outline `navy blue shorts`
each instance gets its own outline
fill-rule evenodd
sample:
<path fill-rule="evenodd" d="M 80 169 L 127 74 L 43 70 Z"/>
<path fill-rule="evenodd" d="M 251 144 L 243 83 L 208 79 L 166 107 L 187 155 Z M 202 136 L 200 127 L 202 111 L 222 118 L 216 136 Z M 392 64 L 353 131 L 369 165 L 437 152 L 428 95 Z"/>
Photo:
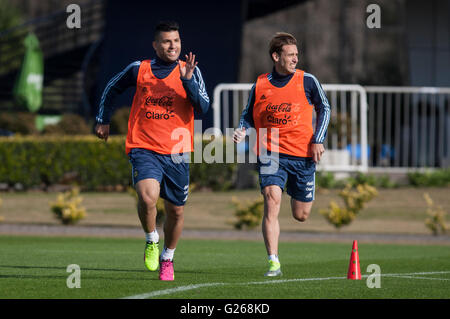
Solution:
<path fill-rule="evenodd" d="M 259 179 L 261 190 L 262 191 L 265 186 L 275 185 L 279 186 L 283 191 L 286 185 L 287 194 L 296 200 L 303 202 L 310 202 L 314 200 L 315 196 L 315 177 L 316 165 L 312 158 L 308 157 L 298 157 L 281 154 L 268 154 L 268 155 L 258 157 L 258 163 Z"/>
<path fill-rule="evenodd" d="M 132 176 L 133 186 L 135 186 L 138 181 L 145 179 L 156 179 L 160 184 L 160 197 L 167 200 L 177 206 L 184 206 L 188 198 L 189 176 L 189 163 L 184 161 L 177 163 L 172 160 L 172 156 L 160 154 L 149 150 L 139 148 L 135 148 L 130 150 L 128 155 L 132 166 Z"/>

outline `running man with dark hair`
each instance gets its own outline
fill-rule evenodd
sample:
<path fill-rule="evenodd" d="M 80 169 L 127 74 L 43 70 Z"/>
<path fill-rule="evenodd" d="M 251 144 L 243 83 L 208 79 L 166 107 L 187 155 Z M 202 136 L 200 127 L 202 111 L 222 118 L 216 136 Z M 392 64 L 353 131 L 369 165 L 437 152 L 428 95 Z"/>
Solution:
<path fill-rule="evenodd" d="M 234 140 L 237 144 L 245 138 L 247 128 L 255 127 L 258 138 L 258 163 L 260 187 L 264 198 L 264 215 L 262 225 L 262 230 L 269 261 L 269 271 L 264 275 L 269 276 L 276 276 L 281 275 L 281 266 L 278 256 L 278 242 L 280 231 L 278 219 L 283 189 L 287 183 L 287 193 L 291 198 L 291 206 L 293 217 L 303 223 L 309 216 L 314 198 L 316 166 L 325 150 L 323 144 L 325 138 L 330 117 L 330 107 L 324 91 L 316 78 L 312 75 L 296 68 L 298 61 L 297 41 L 293 36 L 287 33 L 277 33 L 270 42 L 269 53 L 274 65 L 272 72 L 260 75 L 251 90 L 248 103 L 241 116 L 240 127 L 234 132 Z M 313 131 L 313 110 L 316 111 L 317 118 L 315 131 Z M 276 171 L 268 172 L 267 168 L 272 166 L 275 162 Z M 271 133 L 273 128 L 278 130 L 278 136 Z M 260 151 L 263 145 L 266 149 L 265 155 Z"/>
<path fill-rule="evenodd" d="M 128 131 L 126 141 L 126 151 L 132 165 L 132 180 L 138 195 L 138 215 L 146 237 L 144 259 L 146 267 L 151 271 L 159 269 L 159 279 L 164 280 L 174 280 L 173 258 L 175 249 L 182 232 L 184 217 L 184 206 L 188 198 L 189 176 L 189 163 L 185 161 L 174 161 L 172 155 L 179 155 L 180 140 L 172 139 L 172 131 L 182 128 L 191 134 L 188 142 L 182 140 L 182 155 L 187 155 L 193 151 L 194 109 L 201 114 L 205 114 L 209 108 L 210 102 L 195 56 L 192 52 L 185 56 L 186 62 L 179 60 L 181 49 L 181 43 L 178 24 L 174 22 L 163 22 L 156 26 L 153 44 L 156 55 L 155 59 L 133 62 L 109 81 L 103 93 L 96 119 L 97 124 L 95 130 L 98 137 L 106 141 L 109 135 L 110 119 L 113 112 L 112 100 L 131 86 L 136 88 L 128 123 Z M 156 228 L 156 204 L 159 197 L 164 199 L 166 218 L 164 224 L 164 249 L 159 257 L 159 235 Z"/>

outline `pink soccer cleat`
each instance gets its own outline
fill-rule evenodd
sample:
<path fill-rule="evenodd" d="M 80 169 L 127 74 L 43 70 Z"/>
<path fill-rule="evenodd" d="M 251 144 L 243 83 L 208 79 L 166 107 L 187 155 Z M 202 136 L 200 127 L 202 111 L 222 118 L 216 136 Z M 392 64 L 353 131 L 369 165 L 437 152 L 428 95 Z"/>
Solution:
<path fill-rule="evenodd" d="M 174 279 L 174 274 L 173 261 L 169 260 L 161 260 L 160 262 L 160 266 L 159 279 L 165 281 L 173 281 Z"/>

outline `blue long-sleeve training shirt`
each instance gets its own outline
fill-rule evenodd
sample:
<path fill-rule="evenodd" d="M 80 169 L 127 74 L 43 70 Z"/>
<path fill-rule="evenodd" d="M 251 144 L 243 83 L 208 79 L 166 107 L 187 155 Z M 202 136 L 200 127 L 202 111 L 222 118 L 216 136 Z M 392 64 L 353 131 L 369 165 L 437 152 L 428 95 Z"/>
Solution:
<path fill-rule="evenodd" d="M 305 72 L 303 82 L 305 93 L 309 103 L 314 106 L 316 113 L 316 127 L 312 142 L 315 144 L 322 144 L 325 139 L 330 118 L 331 109 L 325 93 L 317 79 L 311 74 Z M 254 94 L 256 83 L 252 87 L 250 93 L 248 103 L 242 113 L 239 128 L 247 128 L 254 127 L 253 110 L 255 99 L 255 94 Z M 295 73 L 284 76 L 277 73 L 274 68 L 272 72 L 268 76 L 270 83 L 275 86 L 280 88 L 285 86 L 290 80 Z"/>
<path fill-rule="evenodd" d="M 121 94 L 127 89 L 131 87 L 136 87 L 139 69 L 141 62 L 137 61 L 130 64 L 121 72 L 115 75 L 107 84 L 102 95 L 97 116 L 96 117 L 96 122 L 102 124 L 109 124 L 113 111 L 114 111 L 113 102 L 117 95 Z M 199 68 L 196 66 L 192 78 L 188 80 L 180 78 L 188 97 L 193 105 L 194 109 L 200 114 L 205 114 L 208 110 L 210 106 L 210 102 L 202 76 Z M 151 66 L 153 74 L 159 79 L 162 79 L 168 76 L 178 64 L 178 62 L 169 63 L 164 61 L 157 57 L 151 60 Z"/>

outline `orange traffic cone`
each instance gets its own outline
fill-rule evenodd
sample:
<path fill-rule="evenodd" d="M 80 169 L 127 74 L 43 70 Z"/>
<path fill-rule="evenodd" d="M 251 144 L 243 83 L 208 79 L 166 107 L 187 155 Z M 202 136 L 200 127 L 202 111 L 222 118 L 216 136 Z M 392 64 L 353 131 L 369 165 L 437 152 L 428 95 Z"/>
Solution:
<path fill-rule="evenodd" d="M 347 279 L 357 280 L 361 280 L 361 276 L 358 251 L 357 241 L 355 240 L 354 239 L 353 243 L 348 272 Z"/>

